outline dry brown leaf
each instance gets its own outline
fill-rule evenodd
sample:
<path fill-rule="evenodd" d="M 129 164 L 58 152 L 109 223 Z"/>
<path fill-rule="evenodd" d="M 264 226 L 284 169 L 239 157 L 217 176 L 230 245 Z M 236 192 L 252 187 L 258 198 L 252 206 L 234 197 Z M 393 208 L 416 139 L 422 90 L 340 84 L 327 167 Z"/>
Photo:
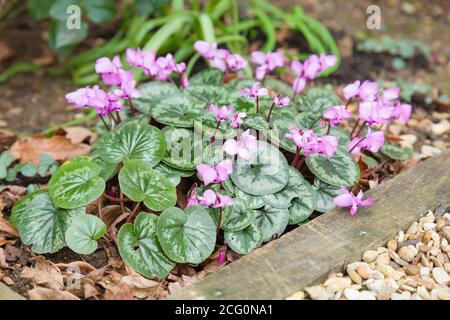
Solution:
<path fill-rule="evenodd" d="M 107 300 L 133 300 L 134 297 L 133 292 L 133 287 L 129 285 L 125 284 L 118 285 L 112 284 L 106 288 L 106 291 L 104 297 Z"/>
<path fill-rule="evenodd" d="M 96 287 L 88 283 L 87 282 L 84 286 L 84 298 L 87 299 L 91 298 L 93 297 L 97 299 L 97 298 L 100 294 Z"/>
<path fill-rule="evenodd" d="M 31 137 L 24 140 L 19 140 L 14 143 L 9 151 L 13 155 L 23 163 L 33 162 L 35 165 L 39 165 L 39 156 L 42 154 L 46 154 L 51 156 L 56 160 L 66 160 L 78 156 L 89 154 L 91 147 L 85 144 L 74 144 L 68 138 L 58 135 L 52 136 L 51 138 L 47 138 L 38 135 L 38 136 Z"/>
<path fill-rule="evenodd" d="M 55 290 L 61 290 L 64 286 L 64 282 L 63 277 L 59 269 L 54 266 L 48 261 L 44 258 L 40 256 L 36 258 L 35 268 L 26 267 L 25 266 L 20 275 L 20 276 L 31 280 L 33 284 L 37 285 L 41 285 Z"/>
<path fill-rule="evenodd" d="M 19 235 L 17 231 L 10 223 L 10 222 L 0 215 L 0 234 L 3 233 L 12 237 L 17 238 L 19 237 Z"/>
<path fill-rule="evenodd" d="M 9 277 L 8 276 L 4 276 L 2 280 L 4 283 L 10 286 L 15 285 L 15 282 Z"/>
<path fill-rule="evenodd" d="M 66 263 L 59 263 L 55 264 L 56 267 L 60 269 L 65 269 L 69 268 L 76 269 L 85 270 L 86 272 L 90 272 L 98 270 L 97 269 L 88 263 L 83 261 L 74 261 L 76 262 Z"/>
<path fill-rule="evenodd" d="M 95 270 L 91 271 L 85 276 L 94 281 L 98 281 L 102 280 L 105 274 L 106 268 L 107 267 L 105 267 Z"/>
<path fill-rule="evenodd" d="M 24 251 L 22 248 L 19 248 L 9 244 L 5 247 L 5 253 L 7 261 L 11 262 L 15 262 L 17 259 L 19 257 L 23 255 Z"/>
<path fill-rule="evenodd" d="M 29 297 L 30 295 L 30 300 L 80 300 L 78 297 L 71 293 L 66 291 L 52 289 L 48 288 L 40 287 L 36 287 L 33 289 L 28 291 Z"/>
<path fill-rule="evenodd" d="M 12 50 L 4 41 L 0 41 L 0 62 L 5 60 L 9 58 L 13 55 L 13 51 Z"/>
<path fill-rule="evenodd" d="M 16 241 L 17 240 L 8 240 L 3 237 L 0 236 L 0 247 L 4 246 L 5 244 L 9 244 L 14 245 Z"/>
<path fill-rule="evenodd" d="M 134 274 L 136 275 L 132 275 L 124 276 L 121 281 L 122 284 L 126 284 L 132 286 L 133 290 L 133 295 L 138 298 L 142 299 L 147 297 L 155 288 L 159 286 L 160 282 L 152 280 L 147 279 L 139 274 Z"/>
<path fill-rule="evenodd" d="M 55 134 L 61 135 L 64 136 L 69 139 L 72 143 L 77 144 L 78 144 L 82 143 L 86 141 L 90 144 L 91 144 L 97 140 L 98 136 L 99 135 L 86 128 L 78 126 L 73 127 L 63 128 L 62 128 L 58 130 Z"/>

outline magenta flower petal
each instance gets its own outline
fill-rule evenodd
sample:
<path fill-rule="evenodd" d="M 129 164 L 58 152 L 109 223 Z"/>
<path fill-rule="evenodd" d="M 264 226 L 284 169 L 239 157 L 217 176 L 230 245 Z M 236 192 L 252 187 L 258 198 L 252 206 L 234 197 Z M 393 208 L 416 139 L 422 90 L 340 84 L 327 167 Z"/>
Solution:
<path fill-rule="evenodd" d="M 196 167 L 197 170 L 200 177 L 203 181 L 205 185 L 205 186 L 215 181 L 215 180 L 217 176 L 216 170 L 210 166 L 206 164 L 198 164 Z"/>

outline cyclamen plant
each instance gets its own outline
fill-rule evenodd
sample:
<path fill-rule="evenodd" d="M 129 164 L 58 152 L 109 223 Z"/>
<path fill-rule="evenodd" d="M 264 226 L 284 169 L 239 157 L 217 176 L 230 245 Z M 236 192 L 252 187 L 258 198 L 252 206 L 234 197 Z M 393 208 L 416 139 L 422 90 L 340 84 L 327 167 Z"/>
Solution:
<path fill-rule="evenodd" d="M 372 205 L 370 199 L 364 200 L 363 188 L 359 185 L 360 171 L 357 160 L 373 167 L 385 154 L 401 160 L 405 152 L 394 146 L 384 144 L 383 126 L 392 120 L 408 121 L 412 106 L 400 103 L 398 88 L 381 91 L 376 83 L 368 81 L 351 83 L 344 88 L 345 105 L 329 87 L 309 87 L 305 86 L 336 62 L 335 56 L 311 56 L 305 61 L 288 61 L 281 52 L 252 52 L 251 57 L 255 78 L 243 76 L 243 69 L 250 67 L 245 59 L 213 44 L 198 40 L 193 46 L 212 66 L 187 79 L 185 63 L 177 63 L 170 54 L 159 58 L 155 52 L 127 48 L 125 56 L 127 63 L 133 69 L 125 70 L 120 57 L 98 59 L 95 68 L 105 85 L 79 89 L 66 95 L 66 100 L 76 108 L 95 108 L 101 121 L 97 127 L 101 135 L 92 154 L 67 161 L 52 176 L 46 189 L 38 190 L 24 197 L 14 206 L 11 221 L 18 229 L 23 242 L 37 253 L 55 252 L 66 246 L 81 254 L 89 254 L 97 249 L 97 240 L 103 237 L 116 242 L 122 259 L 136 271 L 148 277 L 155 275 L 163 279 L 179 263 L 199 264 L 217 250 L 220 264 L 225 263 L 227 250 L 245 254 L 281 235 L 288 226 L 305 222 L 314 211 L 325 212 L 335 207 L 350 208 L 350 215 L 355 215 L 359 207 Z M 127 222 L 121 226 L 118 234 L 103 221 L 102 204 L 106 202 L 120 203 Z M 291 86 L 270 76 L 271 71 L 288 65 L 295 78 Z M 338 125 L 352 117 L 349 106 L 352 101 L 358 103 L 358 120 L 350 134 Z M 149 79 L 139 86 L 133 76 L 138 68 Z M 86 213 L 86 205 L 97 203 L 97 215 Z M 234 77 L 225 77 L 229 72 L 238 72 Z"/>

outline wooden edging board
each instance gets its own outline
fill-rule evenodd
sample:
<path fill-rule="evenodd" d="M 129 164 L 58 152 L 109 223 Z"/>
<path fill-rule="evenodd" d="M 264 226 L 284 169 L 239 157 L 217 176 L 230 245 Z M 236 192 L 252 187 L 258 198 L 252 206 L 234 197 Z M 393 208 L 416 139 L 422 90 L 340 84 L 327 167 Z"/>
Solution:
<path fill-rule="evenodd" d="M 399 230 L 404 230 L 414 221 L 431 209 L 450 200 L 450 149 L 437 156 L 429 159 L 399 175 L 367 193 L 374 200 L 374 204 L 367 208 L 360 208 L 356 216 L 352 217 L 345 211 L 333 210 L 301 226 L 234 262 L 194 284 L 184 288 L 168 298 L 170 299 L 283 299 L 307 286 L 320 281 L 330 272 L 342 271 L 345 264 L 354 261 L 359 261 L 364 251 L 385 245 L 386 241 L 394 237 Z"/>
<path fill-rule="evenodd" d="M 24 300 L 25 298 L 12 290 L 6 285 L 4 283 L 0 282 L 0 300 Z"/>

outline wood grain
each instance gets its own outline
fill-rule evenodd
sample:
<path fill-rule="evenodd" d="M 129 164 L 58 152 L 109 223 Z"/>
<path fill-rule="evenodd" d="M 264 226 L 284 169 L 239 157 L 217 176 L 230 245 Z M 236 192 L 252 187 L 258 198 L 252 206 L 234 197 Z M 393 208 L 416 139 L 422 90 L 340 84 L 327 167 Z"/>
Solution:
<path fill-rule="evenodd" d="M 374 205 L 368 208 L 361 208 L 355 217 L 351 217 L 347 212 L 331 211 L 301 226 L 248 255 L 226 266 L 222 270 L 208 276 L 203 280 L 181 290 L 168 298 L 173 299 L 283 299 L 304 287 L 322 280 L 331 271 L 341 271 L 346 263 L 360 260 L 362 254 L 366 249 L 382 246 L 400 230 L 405 229 L 414 221 L 431 209 L 450 200 L 450 149 L 440 155 L 430 159 L 390 180 L 368 193 L 374 200 Z"/>
<path fill-rule="evenodd" d="M 0 282 L 0 300 L 24 300 L 25 298 L 20 295 L 12 290 L 6 285 L 4 283 Z"/>

